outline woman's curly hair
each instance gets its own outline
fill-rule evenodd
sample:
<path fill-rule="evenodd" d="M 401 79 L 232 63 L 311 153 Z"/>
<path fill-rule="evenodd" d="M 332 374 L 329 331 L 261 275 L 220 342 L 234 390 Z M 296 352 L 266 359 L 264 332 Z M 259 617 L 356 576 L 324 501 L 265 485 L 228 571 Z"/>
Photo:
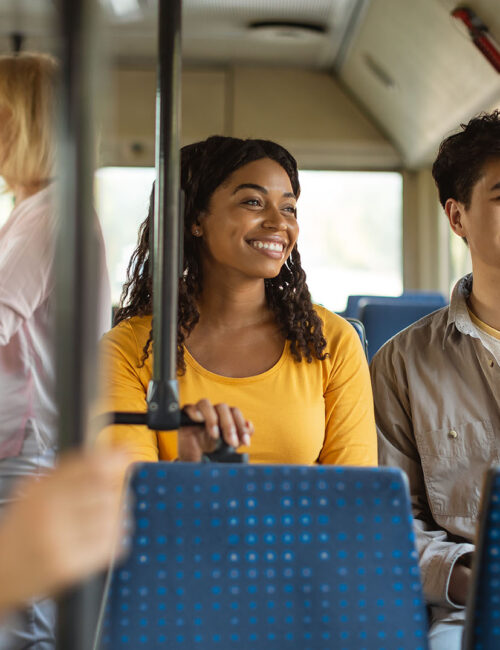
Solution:
<path fill-rule="evenodd" d="M 184 234 L 183 273 L 179 281 L 177 347 L 177 368 L 180 375 L 185 371 L 184 342 L 198 322 L 199 316 L 197 301 L 203 290 L 202 266 L 201 262 L 202 238 L 193 236 L 191 227 L 198 222 L 200 214 L 208 210 L 210 199 L 215 190 L 237 169 L 251 162 L 264 158 L 269 158 L 280 164 L 289 176 L 294 194 L 298 198 L 300 191 L 296 161 L 286 149 L 271 141 L 251 139 L 244 140 L 230 137 L 212 136 L 206 140 L 183 147 L 181 151 L 181 187 L 184 192 Z M 310 363 L 314 358 L 324 360 L 326 343 L 322 330 L 322 322 L 314 310 L 296 245 L 276 278 L 264 279 L 267 302 L 284 336 L 289 340 L 292 354 L 298 362 L 304 358 Z M 132 316 L 152 314 L 152 286 L 149 248 L 154 199 L 154 190 L 151 194 L 148 216 L 140 227 L 137 247 L 130 260 L 119 308 L 115 316 L 114 325 Z M 152 330 L 144 348 L 143 363 L 147 357 L 152 336 Z"/>

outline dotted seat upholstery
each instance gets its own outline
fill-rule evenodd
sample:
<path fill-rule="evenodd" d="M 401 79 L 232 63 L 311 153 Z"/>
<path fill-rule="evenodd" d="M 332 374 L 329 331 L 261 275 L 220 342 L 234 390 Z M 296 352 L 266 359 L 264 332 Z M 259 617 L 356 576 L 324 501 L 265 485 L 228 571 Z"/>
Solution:
<path fill-rule="evenodd" d="M 464 639 L 464 650 L 498 650 L 500 646 L 500 467 L 496 467 L 489 470 L 486 477 L 482 501 L 478 540 L 473 567 L 473 585 L 467 610 L 467 618 Z"/>
<path fill-rule="evenodd" d="M 414 541 L 406 479 L 400 470 L 385 468 L 362 468 L 156 463 L 137 465 L 130 484 L 134 497 L 135 530 L 128 559 L 114 569 L 99 646 L 102 650 L 181 649 L 225 650 L 229 648 L 268 650 L 287 648 L 301 650 L 426 650 L 427 624 Z"/>

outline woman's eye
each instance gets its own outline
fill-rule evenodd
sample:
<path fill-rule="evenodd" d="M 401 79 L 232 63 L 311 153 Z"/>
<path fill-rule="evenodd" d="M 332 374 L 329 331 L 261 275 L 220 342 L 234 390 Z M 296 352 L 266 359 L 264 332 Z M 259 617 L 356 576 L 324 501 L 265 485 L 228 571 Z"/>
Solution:
<path fill-rule="evenodd" d="M 242 202 L 246 205 L 256 206 L 260 206 L 261 204 L 260 200 L 258 199 L 247 199 Z"/>
<path fill-rule="evenodd" d="M 283 209 L 283 210 L 292 214 L 296 217 L 297 213 L 297 210 L 295 206 L 285 206 Z"/>

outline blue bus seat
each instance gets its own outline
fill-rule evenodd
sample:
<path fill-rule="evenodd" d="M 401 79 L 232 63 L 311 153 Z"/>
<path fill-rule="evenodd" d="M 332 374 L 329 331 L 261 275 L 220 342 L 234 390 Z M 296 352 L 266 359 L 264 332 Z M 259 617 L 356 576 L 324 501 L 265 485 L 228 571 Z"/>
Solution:
<path fill-rule="evenodd" d="M 400 470 L 389 468 L 371 468 L 151 463 L 137 465 L 131 480 L 136 524 L 128 559 L 114 569 L 97 647 L 103 650 L 187 650 L 270 649 L 313 650 L 425 650 L 427 646 L 427 618 L 421 588 L 406 478 Z"/>
<path fill-rule="evenodd" d="M 353 318 L 358 319 L 359 315 L 359 309 L 358 307 L 360 299 L 373 297 L 368 295 L 349 295 L 347 299 L 346 307 L 344 311 L 338 313 L 345 318 Z"/>
<path fill-rule="evenodd" d="M 435 309 L 439 309 L 447 304 L 447 300 L 440 292 L 415 290 L 406 290 L 399 296 L 362 295 L 354 295 L 348 296 L 345 312 L 338 313 L 345 318 L 353 318 L 360 319 L 360 313 L 363 301 L 368 300 L 373 303 L 380 301 L 385 302 L 398 302 L 402 300 L 407 301 L 416 302 L 432 303 L 436 305 Z"/>
<path fill-rule="evenodd" d="M 410 299 L 414 301 L 419 301 L 428 302 L 426 301 L 434 302 L 440 307 L 445 306 L 448 302 L 444 295 L 440 292 L 436 291 L 418 290 L 404 290 L 400 297 L 406 299 Z"/>
<path fill-rule="evenodd" d="M 348 318 L 345 319 L 353 326 L 357 333 L 360 339 L 366 357 L 368 360 L 368 343 L 365 328 L 363 324 L 360 320 L 353 318 Z"/>
<path fill-rule="evenodd" d="M 360 319 L 365 328 L 368 342 L 368 356 L 370 361 L 382 345 L 399 332 L 420 319 L 442 307 L 440 303 L 433 300 L 416 302 L 404 299 L 392 300 L 381 300 L 363 299 L 360 303 Z"/>
<path fill-rule="evenodd" d="M 497 650 L 500 646 L 500 466 L 487 470 L 481 504 L 476 550 L 474 554 L 472 584 L 467 605 L 467 615 L 464 635 L 463 650 Z"/>

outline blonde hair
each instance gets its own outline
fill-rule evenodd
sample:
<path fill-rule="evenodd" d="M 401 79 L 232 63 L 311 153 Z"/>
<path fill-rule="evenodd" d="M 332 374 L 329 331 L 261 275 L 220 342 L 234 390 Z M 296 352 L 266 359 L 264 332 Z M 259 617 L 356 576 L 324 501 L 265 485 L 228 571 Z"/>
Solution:
<path fill-rule="evenodd" d="M 42 185 L 50 181 L 53 174 L 55 152 L 53 126 L 54 125 L 55 89 L 58 66 L 56 60 L 47 55 L 35 53 L 23 53 L 16 55 L 8 55 L 0 56 L 0 130 L 0 171 L 9 189 L 19 186 L 27 187 Z"/>

